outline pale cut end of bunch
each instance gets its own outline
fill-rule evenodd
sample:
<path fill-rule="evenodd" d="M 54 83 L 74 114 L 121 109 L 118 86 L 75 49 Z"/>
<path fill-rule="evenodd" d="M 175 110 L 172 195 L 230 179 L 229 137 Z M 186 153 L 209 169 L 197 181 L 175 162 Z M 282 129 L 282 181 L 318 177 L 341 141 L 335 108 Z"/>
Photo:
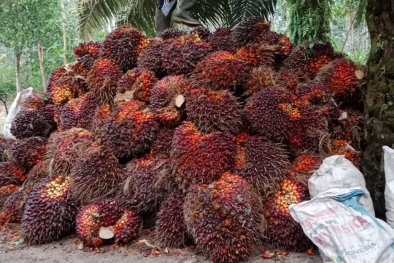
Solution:
<path fill-rule="evenodd" d="M 182 95 L 178 95 L 175 100 L 175 103 L 176 107 L 180 108 L 184 103 L 185 101 L 185 97 Z"/>
<path fill-rule="evenodd" d="M 102 239 L 106 239 L 106 240 L 114 238 L 115 234 L 113 230 L 113 227 L 111 226 L 106 227 L 102 226 L 101 226 L 99 230 L 99 237 Z"/>
<path fill-rule="evenodd" d="M 360 80 L 363 79 L 365 74 L 364 73 L 362 70 L 356 70 L 355 73 L 356 78 Z"/>

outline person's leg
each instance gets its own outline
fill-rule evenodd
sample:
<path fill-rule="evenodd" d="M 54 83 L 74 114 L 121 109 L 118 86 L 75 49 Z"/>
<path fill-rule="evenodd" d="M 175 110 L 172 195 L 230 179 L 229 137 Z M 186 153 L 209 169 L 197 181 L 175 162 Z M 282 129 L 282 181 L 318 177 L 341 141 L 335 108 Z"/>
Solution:
<path fill-rule="evenodd" d="M 199 26 L 202 24 L 198 20 L 191 17 L 190 12 L 191 8 L 196 4 L 198 0 L 178 0 L 178 4 L 175 15 L 172 19 L 174 21 L 178 23 L 181 23 L 191 27 Z"/>
<path fill-rule="evenodd" d="M 161 9 L 157 8 L 156 10 L 155 17 L 155 26 L 156 36 L 159 37 L 160 37 L 164 30 L 168 28 L 170 28 L 171 20 L 171 12 L 167 17 L 162 13 Z"/>

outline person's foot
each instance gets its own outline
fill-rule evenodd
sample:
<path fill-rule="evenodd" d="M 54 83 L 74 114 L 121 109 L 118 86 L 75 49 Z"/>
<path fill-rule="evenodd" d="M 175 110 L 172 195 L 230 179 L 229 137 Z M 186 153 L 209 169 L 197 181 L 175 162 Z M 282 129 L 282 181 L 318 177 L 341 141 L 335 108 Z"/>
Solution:
<path fill-rule="evenodd" d="M 172 19 L 173 21 L 177 23 L 181 23 L 186 25 L 190 27 L 202 26 L 201 22 L 193 18 L 185 12 L 183 14 L 175 15 Z"/>

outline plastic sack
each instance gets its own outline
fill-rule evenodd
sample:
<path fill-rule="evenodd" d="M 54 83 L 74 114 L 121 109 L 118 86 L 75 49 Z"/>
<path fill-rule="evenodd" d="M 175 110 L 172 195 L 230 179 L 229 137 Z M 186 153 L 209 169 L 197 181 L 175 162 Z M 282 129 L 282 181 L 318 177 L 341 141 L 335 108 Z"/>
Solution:
<path fill-rule="evenodd" d="M 347 263 L 394 263 L 394 230 L 388 224 L 381 220 L 373 217 L 364 207 L 359 204 L 360 198 L 366 193 L 360 188 L 353 188 L 351 189 L 331 189 L 315 196 L 312 200 L 289 206 L 289 210 L 291 215 L 301 226 L 307 237 L 319 248 L 322 258 L 325 263 L 336 263 L 340 262 Z"/>
<path fill-rule="evenodd" d="M 330 189 L 348 189 L 357 187 L 362 189 L 365 193 L 360 200 L 360 204 L 368 210 L 371 215 L 375 216 L 375 213 L 372 200 L 369 192 L 366 187 L 366 183 L 363 174 L 348 160 L 342 155 L 335 155 L 324 159 L 319 169 L 314 172 L 308 182 L 308 186 L 311 198 L 315 197 L 317 195 Z"/>
<path fill-rule="evenodd" d="M 385 198 L 386 218 L 388 224 L 393 228 L 394 228 L 394 150 L 390 148 L 387 146 L 383 146 L 384 156 L 384 164 L 385 178 L 386 182 L 384 194 Z"/>
<path fill-rule="evenodd" d="M 10 130 L 12 125 L 12 123 L 15 117 L 23 108 L 24 101 L 31 95 L 33 91 L 32 87 L 26 88 L 28 89 L 23 90 L 19 93 L 18 93 L 11 106 L 8 112 L 8 114 L 5 121 L 3 130 L 3 134 L 6 139 L 16 139 L 12 134 Z"/>

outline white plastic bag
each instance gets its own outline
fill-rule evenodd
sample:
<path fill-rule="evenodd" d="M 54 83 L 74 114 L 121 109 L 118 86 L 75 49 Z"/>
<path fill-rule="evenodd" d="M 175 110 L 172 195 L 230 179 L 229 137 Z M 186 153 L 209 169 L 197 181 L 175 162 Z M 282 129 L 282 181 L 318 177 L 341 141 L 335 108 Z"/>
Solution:
<path fill-rule="evenodd" d="M 394 228 L 394 150 L 390 148 L 387 146 L 383 146 L 384 156 L 384 162 L 385 180 L 386 182 L 384 194 L 385 198 L 386 218 L 387 223 L 393 228 Z"/>
<path fill-rule="evenodd" d="M 302 227 L 304 232 L 313 243 L 318 246 L 322 257 L 325 263 L 392 263 L 394 262 L 394 230 L 382 220 L 374 218 L 364 207 L 359 204 L 359 200 L 366 193 L 360 188 L 353 188 L 351 189 L 331 189 L 315 196 L 312 200 L 289 206 L 289 210 L 292 216 Z"/>
<path fill-rule="evenodd" d="M 365 193 L 360 200 L 360 204 L 368 210 L 371 215 L 375 216 L 373 204 L 369 191 L 367 190 L 365 180 L 363 174 L 348 160 L 342 155 L 335 155 L 324 159 L 324 160 L 318 170 L 316 170 L 308 182 L 308 186 L 311 198 L 315 197 L 317 195 L 330 189 L 346 189 L 358 187 L 362 189 Z"/>
<path fill-rule="evenodd" d="M 4 137 L 7 139 L 16 139 L 12 134 L 10 130 L 14 119 L 18 112 L 22 110 L 24 101 L 31 95 L 33 91 L 32 87 L 26 88 L 28 89 L 23 90 L 19 93 L 18 93 L 11 106 L 8 112 L 8 114 L 5 121 L 3 131 Z"/>

